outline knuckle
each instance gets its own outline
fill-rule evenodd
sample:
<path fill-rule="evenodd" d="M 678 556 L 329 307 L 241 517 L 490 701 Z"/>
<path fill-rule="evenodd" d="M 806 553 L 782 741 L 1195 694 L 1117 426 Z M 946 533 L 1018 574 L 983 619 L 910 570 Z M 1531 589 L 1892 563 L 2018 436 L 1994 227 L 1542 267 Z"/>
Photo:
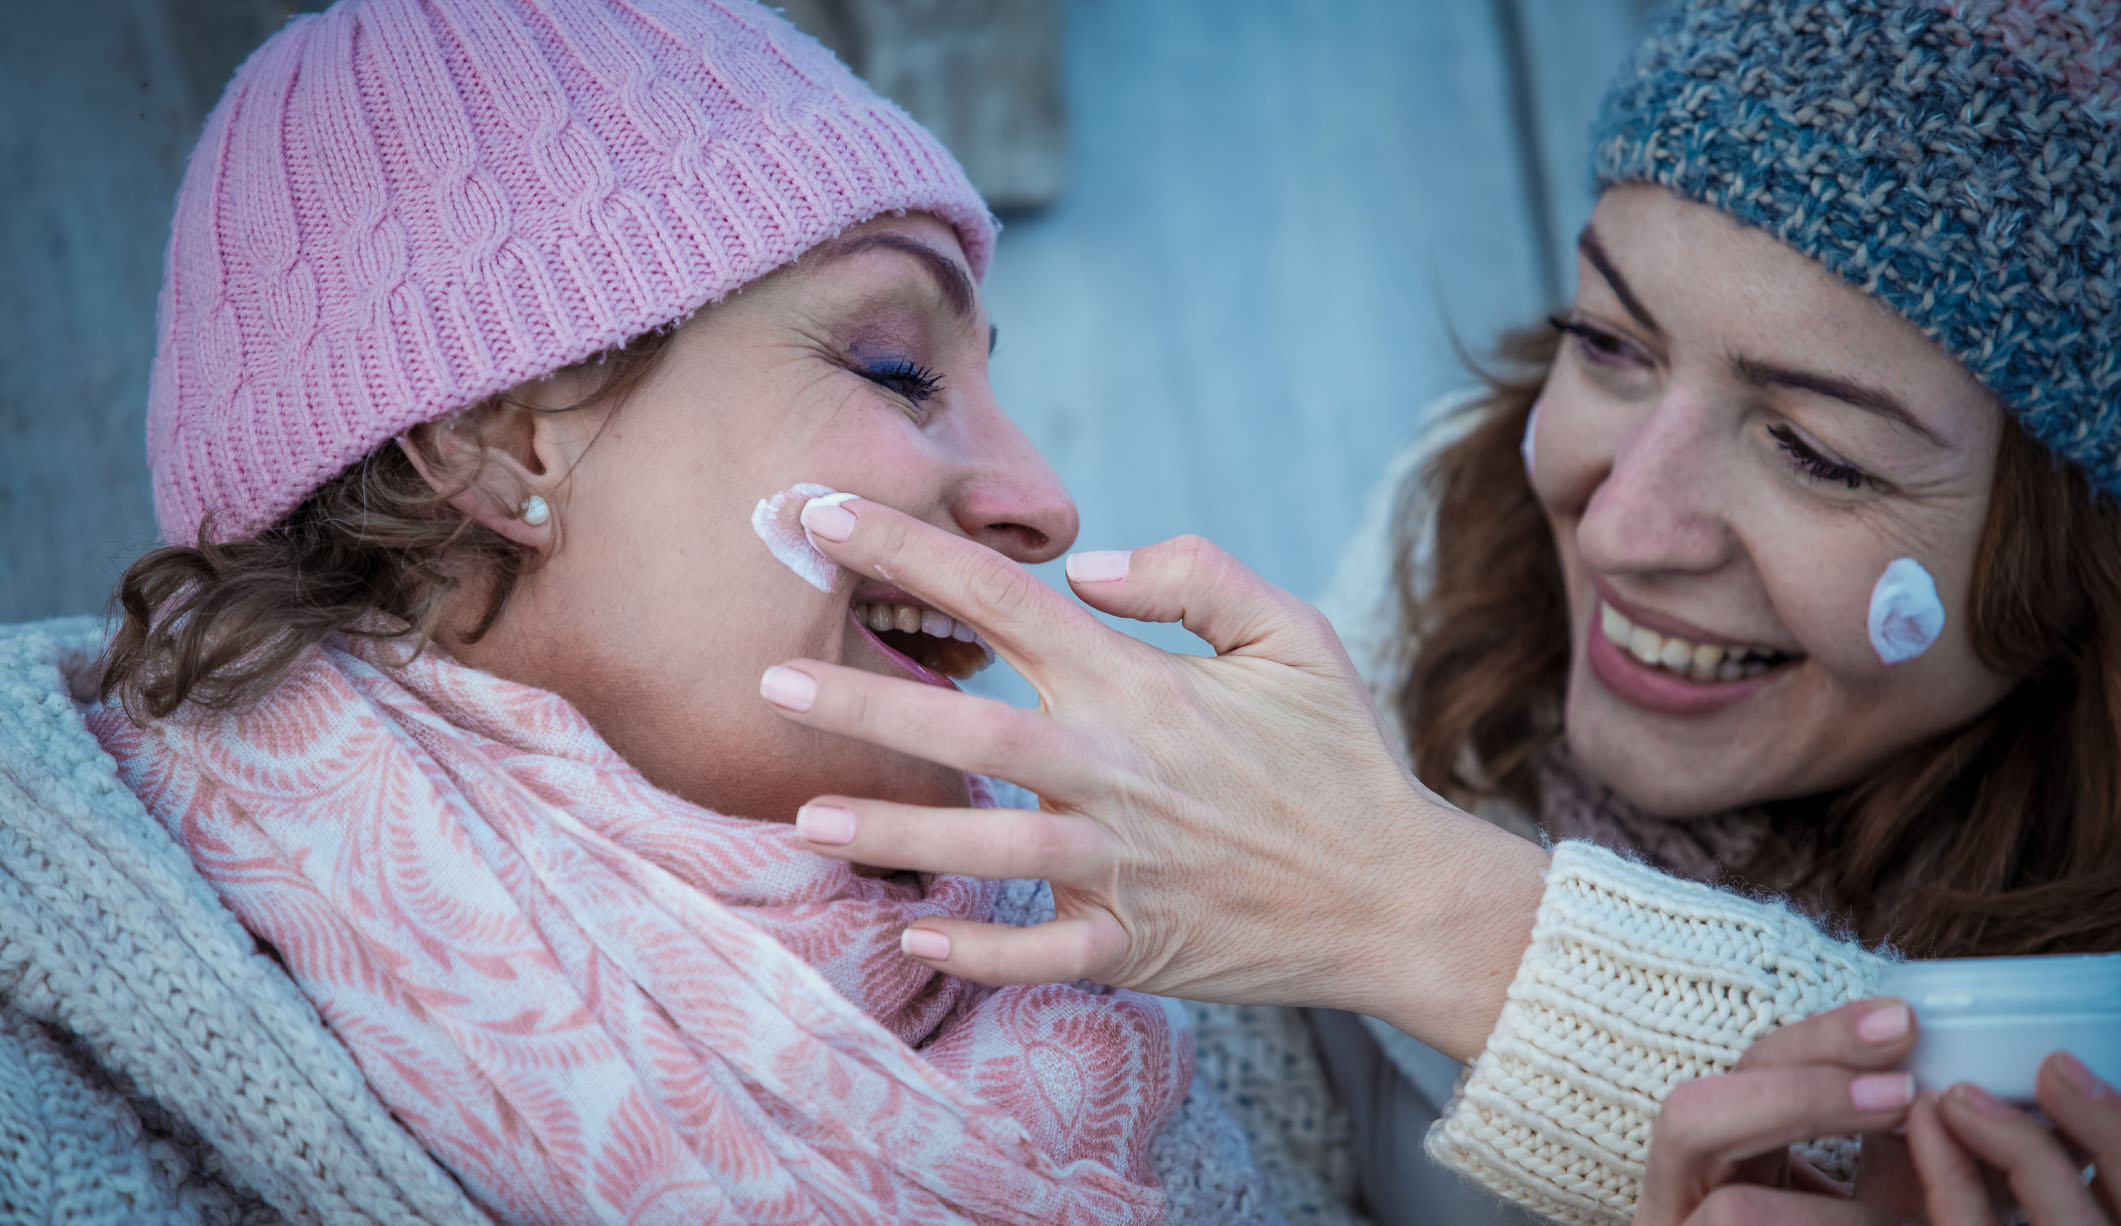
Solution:
<path fill-rule="evenodd" d="M 877 709 L 876 697 L 869 686 L 854 678 L 849 678 L 829 689 L 835 697 L 834 707 L 838 718 L 832 721 L 844 730 L 867 731 L 881 727 L 881 717 Z"/>
<path fill-rule="evenodd" d="M 1097 932 L 1088 925 L 1077 925 L 1071 930 L 1063 947 L 1062 963 L 1065 968 L 1063 974 L 1070 979 L 1098 977 L 1100 969 L 1099 962 L 1100 941 Z"/>
<path fill-rule="evenodd" d="M 1290 595 L 1285 602 L 1284 616 L 1290 627 L 1306 642 L 1319 647 L 1339 644 L 1338 635 L 1323 612 L 1310 603 Z"/>
<path fill-rule="evenodd" d="M 1037 750 L 1039 728 L 1033 720 L 1020 711 L 1004 707 L 979 723 L 974 768 L 978 773 L 1007 776 L 1011 768 L 1026 763 Z"/>
<path fill-rule="evenodd" d="M 1185 534 L 1171 539 L 1169 547 L 1183 570 L 1205 577 L 1211 576 L 1227 563 L 1228 557 L 1220 548 L 1207 539 L 1195 534 Z"/>
<path fill-rule="evenodd" d="M 1056 841 L 1052 832 L 1050 819 L 1044 814 L 1008 822 L 1002 834 L 1001 849 L 1005 869 L 1012 875 L 1050 876 L 1051 861 Z"/>
<path fill-rule="evenodd" d="M 1043 585 L 1028 571 L 997 553 L 967 560 L 969 573 L 962 589 L 969 592 L 975 605 L 975 617 L 993 623 L 1006 621 L 1020 613 L 1027 607 L 1035 594 L 1033 589 Z"/>
<path fill-rule="evenodd" d="M 885 517 L 876 529 L 857 535 L 867 546 L 871 568 L 883 575 L 906 573 L 914 568 L 908 563 L 912 557 L 913 542 L 905 524 L 890 517 Z"/>

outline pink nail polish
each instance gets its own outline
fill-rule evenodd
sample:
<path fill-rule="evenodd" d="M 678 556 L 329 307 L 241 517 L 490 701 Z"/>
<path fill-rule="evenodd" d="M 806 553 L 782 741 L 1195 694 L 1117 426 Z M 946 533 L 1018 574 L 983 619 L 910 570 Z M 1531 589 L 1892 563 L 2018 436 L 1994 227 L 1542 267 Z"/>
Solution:
<path fill-rule="evenodd" d="M 2072 1086 L 2094 1101 L 2112 1101 L 2121 1098 L 2115 1089 L 2102 1080 L 2071 1053 L 2056 1053 L 2055 1060 L 2058 1070 Z"/>
<path fill-rule="evenodd" d="M 857 831 L 857 818 L 852 812 L 835 807 L 818 805 L 807 805 L 799 808 L 795 823 L 798 834 L 809 842 L 828 845 L 843 845 L 852 841 Z"/>
<path fill-rule="evenodd" d="M 843 542 L 850 536 L 857 523 L 857 517 L 841 504 L 855 496 L 850 494 L 836 494 L 813 499 L 805 504 L 800 514 L 800 523 L 811 536 L 835 542 Z"/>
<path fill-rule="evenodd" d="M 1132 551 L 1088 551 L 1069 555 L 1065 564 L 1066 575 L 1071 582 L 1109 582 L 1125 578 L 1129 569 Z"/>
<path fill-rule="evenodd" d="M 908 929 L 902 935 L 902 951 L 909 956 L 934 961 L 946 960 L 950 952 L 950 941 L 944 934 L 930 930 Z"/>
<path fill-rule="evenodd" d="M 795 712 L 807 712 L 814 703 L 817 687 L 814 679 L 796 670 L 780 666 L 772 666 L 763 673 L 760 682 L 760 695 L 770 703 Z"/>
<path fill-rule="evenodd" d="M 1868 1043 L 1885 1045 L 1906 1035 L 1912 1022 L 1911 1010 L 1905 1003 L 1895 1003 L 1873 1009 L 1858 1020 L 1856 1030 L 1858 1037 Z"/>
<path fill-rule="evenodd" d="M 1852 1104 L 1860 1111 L 1875 1111 L 1899 1109 L 1911 1103 L 1915 1095 L 1914 1079 L 1904 1072 L 1860 1075 L 1851 1081 L 1850 1092 Z"/>

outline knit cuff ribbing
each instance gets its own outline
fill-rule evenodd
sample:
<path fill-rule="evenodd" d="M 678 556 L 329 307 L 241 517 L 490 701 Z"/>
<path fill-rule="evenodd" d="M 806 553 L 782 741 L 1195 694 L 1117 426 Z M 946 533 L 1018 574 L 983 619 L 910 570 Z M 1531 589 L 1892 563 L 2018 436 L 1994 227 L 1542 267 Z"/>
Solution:
<path fill-rule="evenodd" d="M 1427 1140 L 1430 1156 L 1516 1203 L 1560 1221 L 1600 1226 L 1627 1221 L 1636 1199 L 1658 1104 L 1682 1080 L 1725 1072 L 1752 1041 L 1778 1026 L 1871 994 L 1886 959 L 1830 937 L 1784 905 L 1762 902 L 1670 877 L 1585 842 L 1563 842 L 1555 850 L 1531 940 L 1494 1031 Z"/>

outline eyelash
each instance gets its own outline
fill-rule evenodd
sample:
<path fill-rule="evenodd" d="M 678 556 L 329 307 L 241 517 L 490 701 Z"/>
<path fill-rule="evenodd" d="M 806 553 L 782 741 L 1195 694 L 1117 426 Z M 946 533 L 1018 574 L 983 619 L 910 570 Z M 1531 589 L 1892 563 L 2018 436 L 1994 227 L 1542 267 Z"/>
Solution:
<path fill-rule="evenodd" d="M 1820 481 L 1840 484 L 1851 490 L 1859 489 L 1869 481 L 1868 475 L 1853 466 L 1827 459 L 1805 443 L 1788 426 L 1777 425 L 1768 427 L 1768 431 L 1796 469 L 1807 476 Z"/>
<path fill-rule="evenodd" d="M 939 373 L 908 360 L 902 359 L 866 368 L 860 371 L 863 377 L 917 404 L 924 402 L 943 390 L 943 382 Z"/>
<path fill-rule="evenodd" d="M 1806 443 L 1786 425 L 1769 426 L 1769 433 L 1794 468 L 1806 477 L 1822 482 L 1841 485 L 1851 490 L 1860 489 L 1871 480 L 1865 472 L 1847 464 L 1827 459 Z M 1631 346 L 1624 338 L 1571 317 L 1557 315 L 1549 318 L 1550 327 L 1573 338 L 1585 360 L 1603 366 L 1619 366 L 1631 358 Z"/>
<path fill-rule="evenodd" d="M 1587 360 L 1600 365 L 1615 366 L 1631 356 L 1631 346 L 1620 336 L 1567 316 L 1555 315 L 1549 317 L 1548 324 L 1556 330 L 1573 338 L 1579 351 Z"/>

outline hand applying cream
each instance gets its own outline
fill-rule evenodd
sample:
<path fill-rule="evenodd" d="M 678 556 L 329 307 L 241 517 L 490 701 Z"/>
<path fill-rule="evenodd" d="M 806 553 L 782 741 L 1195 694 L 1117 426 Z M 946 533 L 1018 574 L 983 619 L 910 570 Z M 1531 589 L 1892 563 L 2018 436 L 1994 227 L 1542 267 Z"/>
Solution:
<path fill-rule="evenodd" d="M 1928 650 L 1942 631 L 1946 615 L 1930 573 L 1912 557 L 1901 557 L 1888 564 L 1874 587 L 1868 613 L 1869 638 L 1882 663 L 1890 666 L 1916 658 Z"/>
<path fill-rule="evenodd" d="M 752 528 L 776 558 L 803 580 L 822 591 L 832 591 L 841 569 L 811 544 L 799 521 L 803 507 L 813 500 L 835 503 L 854 498 L 855 494 L 839 493 L 816 483 L 804 482 L 762 499 L 756 504 L 751 519 Z"/>

